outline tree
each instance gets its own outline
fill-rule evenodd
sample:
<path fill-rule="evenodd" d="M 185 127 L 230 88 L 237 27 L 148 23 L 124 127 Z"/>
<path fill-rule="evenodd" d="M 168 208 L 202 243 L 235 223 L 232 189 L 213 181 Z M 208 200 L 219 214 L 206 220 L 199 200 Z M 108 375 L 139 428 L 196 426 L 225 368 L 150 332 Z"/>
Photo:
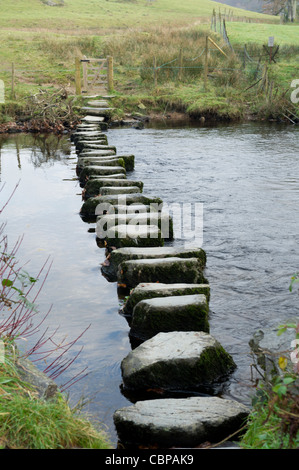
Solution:
<path fill-rule="evenodd" d="M 294 22 L 296 20 L 297 6 L 297 0 L 264 0 L 263 11 L 270 14 L 275 15 L 283 14 L 286 21 L 290 21 Z"/>

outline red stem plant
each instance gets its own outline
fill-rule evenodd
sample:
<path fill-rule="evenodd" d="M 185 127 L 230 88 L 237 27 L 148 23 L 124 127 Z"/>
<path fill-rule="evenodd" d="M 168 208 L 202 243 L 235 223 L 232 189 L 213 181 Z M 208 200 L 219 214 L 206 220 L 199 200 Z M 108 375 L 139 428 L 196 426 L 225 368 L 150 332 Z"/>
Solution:
<path fill-rule="evenodd" d="M 49 273 L 51 265 L 48 258 L 41 268 L 36 278 L 31 277 L 18 262 L 16 256 L 22 242 L 23 236 L 19 238 L 13 247 L 9 249 L 7 237 L 4 232 L 6 223 L 1 223 L 0 228 L 0 339 L 5 342 L 15 342 L 18 338 L 26 339 L 40 332 L 40 328 L 44 323 L 52 308 L 35 323 L 35 319 L 40 315 L 36 305 L 37 299 L 43 287 Z M 77 338 L 68 342 L 64 340 L 58 342 L 55 338 L 58 328 L 50 334 L 47 327 L 40 335 L 34 346 L 24 353 L 22 353 L 22 357 L 29 357 L 32 362 L 49 360 L 43 371 L 47 376 L 55 380 L 72 365 L 83 349 L 81 348 L 72 359 L 68 358 L 68 353 L 89 327 L 87 327 Z M 59 390 L 64 391 L 76 382 L 86 376 L 86 367 L 61 386 Z M 7 201 L 0 209 L 0 216 L 17 189 L 18 183 Z M 43 278 L 37 292 L 33 295 L 34 288 L 43 275 Z M 0 192 L 4 189 L 2 185 Z"/>

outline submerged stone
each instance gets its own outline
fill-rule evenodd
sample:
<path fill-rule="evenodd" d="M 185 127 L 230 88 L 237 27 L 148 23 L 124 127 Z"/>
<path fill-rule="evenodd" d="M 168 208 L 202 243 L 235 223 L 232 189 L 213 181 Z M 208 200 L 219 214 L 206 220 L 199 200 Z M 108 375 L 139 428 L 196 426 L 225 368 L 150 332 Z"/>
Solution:
<path fill-rule="evenodd" d="M 140 401 L 133 405 L 116 410 L 113 417 L 119 440 L 124 446 L 137 446 L 171 448 L 176 447 L 193 448 L 205 442 L 217 443 L 239 430 L 245 423 L 250 411 L 246 406 L 233 400 L 216 397 L 191 397 L 178 399 L 160 399 Z"/>
<path fill-rule="evenodd" d="M 158 297 L 183 296 L 188 295 L 201 294 L 205 295 L 207 301 L 209 301 L 210 295 L 210 286 L 207 284 L 195 284 L 177 283 L 173 284 L 151 283 L 143 283 L 138 285 L 133 289 L 125 303 L 122 309 L 122 313 L 126 316 L 132 316 L 134 307 L 141 301 L 144 300 Z"/>
<path fill-rule="evenodd" d="M 194 391 L 209 387 L 214 383 L 218 383 L 226 379 L 236 366 L 230 354 L 226 352 L 219 342 L 212 336 L 206 332 L 198 331 L 175 331 L 171 332 L 161 332 L 141 344 L 130 352 L 121 362 L 121 369 L 124 389 L 139 391 L 145 391 L 149 389 L 160 389 L 170 391 Z"/>
<path fill-rule="evenodd" d="M 195 257 L 199 260 L 201 267 L 204 268 L 206 264 L 206 254 L 204 250 L 200 248 L 188 248 L 164 247 L 162 248 L 147 248 L 146 250 L 141 248 L 124 248 L 116 250 L 111 253 L 109 261 L 109 266 L 106 266 L 105 269 L 109 274 L 111 278 L 117 278 L 117 273 L 118 267 L 122 262 L 131 260 L 146 259 L 154 259 L 172 257 L 186 258 Z M 143 211 L 144 214 L 147 211 Z"/>
<path fill-rule="evenodd" d="M 206 283 L 199 260 L 196 258 L 188 258 L 168 257 L 170 258 L 156 259 L 143 259 L 126 261 L 121 263 L 118 269 L 117 278 L 117 282 L 129 288 L 136 287 L 138 284 L 146 282 L 177 283 Z"/>

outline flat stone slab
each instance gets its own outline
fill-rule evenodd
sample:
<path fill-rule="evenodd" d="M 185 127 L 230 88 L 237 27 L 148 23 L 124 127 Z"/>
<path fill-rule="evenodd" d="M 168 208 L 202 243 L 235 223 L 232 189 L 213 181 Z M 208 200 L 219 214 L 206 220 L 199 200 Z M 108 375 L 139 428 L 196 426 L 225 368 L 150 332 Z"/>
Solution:
<path fill-rule="evenodd" d="M 89 179 L 88 181 L 92 180 L 103 179 L 105 178 L 110 179 L 110 178 L 117 179 L 126 180 L 126 178 L 127 178 L 125 173 L 117 173 L 110 175 L 111 174 L 105 175 L 90 175 Z"/>
<path fill-rule="evenodd" d="M 116 159 L 120 159 L 124 162 L 126 170 L 128 171 L 132 171 L 134 170 L 135 162 L 135 156 L 133 155 L 119 155 L 115 154 L 111 156 Z M 101 151 L 91 152 L 85 151 L 87 152 L 81 152 L 78 157 L 78 161 L 82 158 L 86 159 L 85 162 L 89 161 L 91 165 L 92 164 L 97 164 L 97 160 L 101 158 L 102 158 L 101 153 Z"/>
<path fill-rule="evenodd" d="M 123 166 L 115 165 L 109 165 L 105 164 L 107 165 L 95 166 L 97 165 L 91 166 L 87 166 L 82 169 L 82 171 L 80 171 L 79 178 L 81 182 L 87 181 L 91 175 L 95 175 L 99 176 L 106 175 L 111 175 L 117 173 L 121 173 L 126 174 L 126 170 Z"/>
<path fill-rule="evenodd" d="M 124 285 L 128 288 L 136 287 L 139 283 L 154 282 L 168 283 L 170 284 L 183 282 L 184 283 L 206 283 L 202 270 L 201 265 L 198 258 L 188 258 L 168 257 L 170 258 L 154 259 L 145 259 L 133 260 L 122 262 L 119 266 L 117 274 L 117 279 L 118 283 Z"/>
<path fill-rule="evenodd" d="M 108 228 L 121 224 L 127 224 L 132 226 L 153 225 L 157 226 L 161 232 L 162 239 L 173 240 L 173 223 L 172 219 L 168 214 L 164 214 L 160 212 L 151 213 L 145 212 L 141 214 L 108 214 L 98 217 L 97 222 L 96 232 L 99 238 L 102 238 L 101 234 L 106 232 Z M 106 188 L 101 188 L 101 194 L 104 194 L 103 190 L 105 191 Z M 115 188 L 116 193 L 120 188 Z M 140 188 L 137 189 L 141 192 Z"/>
<path fill-rule="evenodd" d="M 163 246 L 164 241 L 161 235 L 161 232 L 158 227 L 153 225 L 133 227 L 126 224 L 124 225 L 119 225 L 112 227 L 108 229 L 104 238 L 108 246 L 120 247 L 129 246 L 140 246 L 144 247 L 149 246 Z"/>
<path fill-rule="evenodd" d="M 149 389 L 161 389 L 167 391 L 196 391 L 227 379 L 228 375 L 236 368 L 234 361 L 215 338 L 206 332 L 198 331 L 175 331 L 171 332 L 161 332 L 141 344 L 130 352 L 121 362 L 121 369 L 124 389 L 135 391 L 145 391 Z"/>
<path fill-rule="evenodd" d="M 158 298 L 174 296 L 181 296 L 199 294 L 204 294 L 208 302 L 210 298 L 210 286 L 207 284 L 195 284 L 177 283 L 173 284 L 151 283 L 144 283 L 136 286 L 131 292 L 122 309 L 123 314 L 128 317 L 132 316 L 134 307 L 141 301 L 158 297 Z"/>
<path fill-rule="evenodd" d="M 128 206 L 133 205 L 132 212 L 144 208 L 145 211 L 149 205 L 152 211 L 163 204 L 160 198 L 151 197 L 140 193 L 141 194 L 115 195 L 98 196 L 96 197 L 87 199 L 83 204 L 80 211 L 81 215 L 95 219 L 99 216 L 110 211 L 110 213 L 114 213 L 116 207 L 121 207 L 121 210 L 127 210 Z M 105 174 L 104 170 L 116 168 L 114 167 L 103 167 L 103 171 L 102 174 Z M 120 167 L 116 167 L 118 168 L 123 170 L 124 174 L 126 170 Z"/>
<path fill-rule="evenodd" d="M 105 186 L 100 189 L 100 195 L 107 195 L 124 194 L 128 194 L 141 193 L 141 191 L 139 187 L 135 186 L 127 186 L 123 187 L 119 186 L 110 186 L 112 187 Z"/>
<path fill-rule="evenodd" d="M 109 261 L 105 267 L 105 271 L 112 277 L 116 280 L 117 276 L 117 272 L 119 264 L 125 261 L 143 259 L 155 259 L 171 257 L 187 258 L 194 257 L 198 258 L 202 268 L 204 268 L 206 264 L 206 254 L 204 250 L 200 248 L 186 248 L 166 247 L 161 248 L 149 248 L 145 249 L 141 248 L 124 248 L 113 251 L 110 256 Z"/>
<path fill-rule="evenodd" d="M 99 107 L 94 107 L 88 106 L 90 107 L 82 107 L 81 110 L 85 113 L 86 113 L 90 116 L 109 117 L 114 109 L 115 108 Z"/>
<path fill-rule="evenodd" d="M 183 399 L 160 399 L 140 401 L 133 405 L 119 409 L 114 414 L 113 418 L 119 440 L 123 444 L 129 446 L 152 446 L 166 448 L 181 447 L 190 448 L 195 447 L 206 441 L 216 443 L 234 433 L 243 426 L 250 412 L 249 408 L 236 401 L 217 397 L 190 397 Z"/>
<path fill-rule="evenodd" d="M 97 107 L 102 108 L 107 107 L 108 109 L 109 105 L 108 101 L 100 100 L 94 100 L 92 101 L 88 101 L 87 104 L 88 107 Z"/>
<path fill-rule="evenodd" d="M 104 120 L 105 119 L 104 116 L 91 115 L 91 113 L 88 113 L 90 114 L 82 118 L 82 121 L 95 123 L 102 123 Z"/>
<path fill-rule="evenodd" d="M 77 165 L 77 174 L 81 174 L 80 173 L 83 169 L 88 167 L 89 168 L 91 167 L 96 168 L 104 166 L 120 166 L 124 168 L 125 168 L 125 164 L 123 160 L 118 158 L 116 158 L 113 156 L 102 156 L 104 157 L 99 157 L 96 161 L 90 162 L 90 160 L 83 157 L 78 158 Z M 93 174 L 97 174 L 97 171 L 92 172 Z"/>
<path fill-rule="evenodd" d="M 134 307 L 131 325 L 130 335 L 134 338 L 144 341 L 152 337 L 160 332 L 183 331 L 203 331 L 209 334 L 209 323 L 208 319 L 209 311 L 208 303 L 204 294 L 194 294 L 192 295 L 161 297 L 142 300 Z"/>
<path fill-rule="evenodd" d="M 137 181 L 125 179 L 113 178 L 97 178 L 88 181 L 85 186 L 85 191 L 84 198 L 94 197 L 100 194 L 100 190 L 102 187 L 111 186 L 125 187 L 130 186 L 137 186 L 142 193 L 143 189 L 143 181 Z"/>

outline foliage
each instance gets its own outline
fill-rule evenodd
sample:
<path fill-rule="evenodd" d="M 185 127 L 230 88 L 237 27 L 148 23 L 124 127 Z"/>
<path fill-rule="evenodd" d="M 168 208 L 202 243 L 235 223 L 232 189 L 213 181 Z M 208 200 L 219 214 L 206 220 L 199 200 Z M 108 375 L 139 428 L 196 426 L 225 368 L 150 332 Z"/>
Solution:
<path fill-rule="evenodd" d="M 18 240 L 13 249 L 9 250 L 7 238 L 4 233 L 5 223 L 0 226 L 0 338 L 1 354 L 4 349 L 4 359 L 0 354 L 0 447 L 11 448 L 64 448 L 73 447 L 96 448 L 109 448 L 108 440 L 102 431 L 97 431 L 87 419 L 78 415 L 75 409 L 71 410 L 61 392 L 83 377 L 84 370 L 79 373 L 60 387 L 60 391 L 51 400 L 40 399 L 35 388 L 21 379 L 17 364 L 20 357 L 37 356 L 39 360 L 43 362 L 51 358 L 44 370 L 50 378 L 55 379 L 70 367 L 80 352 L 71 359 L 67 357 L 69 350 L 78 340 L 84 332 L 77 338 L 69 343 L 55 341 L 55 334 L 57 329 L 50 335 L 47 328 L 40 334 L 40 328 L 47 317 L 49 312 L 35 323 L 40 314 L 36 302 L 38 296 L 47 277 L 47 273 L 35 296 L 31 296 L 33 287 L 39 282 L 47 263 L 44 264 L 37 277 L 32 277 L 19 263 L 16 257 L 22 239 Z M 32 348 L 25 353 L 19 351 L 18 345 L 20 341 L 28 338 L 39 333 L 38 339 Z M 16 187 L 8 201 L 0 209 L 0 216 L 17 188 Z"/>

